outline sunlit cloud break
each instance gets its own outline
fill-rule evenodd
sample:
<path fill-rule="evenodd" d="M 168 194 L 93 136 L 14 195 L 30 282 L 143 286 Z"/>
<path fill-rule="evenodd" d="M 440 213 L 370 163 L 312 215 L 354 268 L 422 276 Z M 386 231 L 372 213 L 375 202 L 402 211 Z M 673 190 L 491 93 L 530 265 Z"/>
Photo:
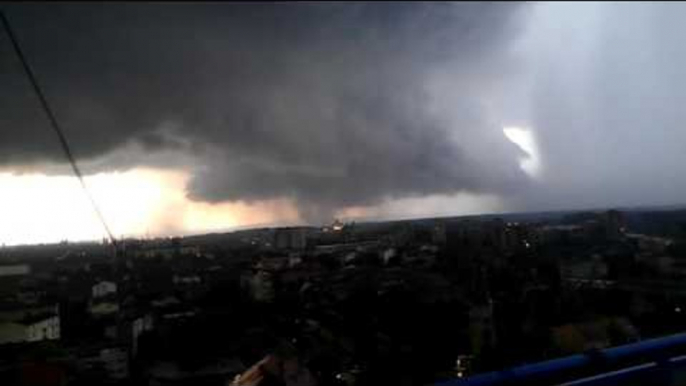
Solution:
<path fill-rule="evenodd" d="M 536 177 L 540 176 L 542 167 L 540 158 L 540 154 L 535 137 L 532 131 L 526 128 L 514 127 L 504 127 L 503 131 L 505 135 L 510 141 L 518 146 L 526 155 L 520 160 L 520 166 L 526 173 L 532 177 Z"/>
<path fill-rule="evenodd" d="M 216 204 L 192 201 L 187 197 L 185 186 L 189 177 L 187 172 L 146 168 L 135 168 L 126 172 L 115 172 L 101 173 L 86 177 L 86 183 L 116 237 L 141 236 L 179 235 L 199 232 L 228 230 L 237 227 L 278 222 L 297 223 L 299 219 L 295 207 L 286 200 L 266 200 L 252 203 L 236 202 Z M 105 233 L 76 179 L 71 176 L 49 176 L 37 173 L 18 175 L 10 173 L 0 173 L 0 209 L 3 219 L 0 223 L 0 244 L 9 245 L 40 242 L 95 240 L 105 237 Z"/>

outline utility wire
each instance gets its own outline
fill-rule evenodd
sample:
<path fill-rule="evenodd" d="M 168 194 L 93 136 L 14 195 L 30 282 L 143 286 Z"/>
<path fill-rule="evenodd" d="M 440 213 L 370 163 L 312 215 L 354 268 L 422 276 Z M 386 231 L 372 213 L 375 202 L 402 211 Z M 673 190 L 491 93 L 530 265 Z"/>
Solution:
<path fill-rule="evenodd" d="M 36 78 L 27 61 L 21 49 L 7 17 L 1 9 L 0 12 L 0 17 L 9 38 L 27 76 L 46 114 L 48 119 L 58 138 L 61 146 L 72 168 L 92 206 L 97 215 L 110 240 L 116 249 L 117 245 L 116 240 L 107 223 L 94 198 L 90 193 L 67 140 L 38 83 Z"/>

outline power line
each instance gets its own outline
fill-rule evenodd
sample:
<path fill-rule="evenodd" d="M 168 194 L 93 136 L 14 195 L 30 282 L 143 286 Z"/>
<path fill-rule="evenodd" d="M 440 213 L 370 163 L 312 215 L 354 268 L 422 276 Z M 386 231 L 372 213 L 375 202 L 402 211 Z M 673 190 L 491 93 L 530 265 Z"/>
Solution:
<path fill-rule="evenodd" d="M 71 166 L 74 173 L 78 179 L 95 212 L 113 245 L 117 246 L 116 240 L 107 223 L 94 198 L 90 193 L 67 140 L 38 83 L 36 78 L 25 57 L 20 47 L 17 39 L 4 12 L 0 9 L 0 16 L 7 34 L 27 76 L 43 108 L 52 127 L 57 135 L 61 146 Z"/>

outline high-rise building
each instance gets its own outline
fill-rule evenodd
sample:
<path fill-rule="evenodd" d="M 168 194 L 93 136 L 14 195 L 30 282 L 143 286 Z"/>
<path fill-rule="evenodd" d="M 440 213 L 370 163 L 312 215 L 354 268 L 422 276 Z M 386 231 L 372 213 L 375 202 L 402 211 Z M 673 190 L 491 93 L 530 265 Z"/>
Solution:
<path fill-rule="evenodd" d="M 275 248 L 280 249 L 301 249 L 305 248 L 306 244 L 306 233 L 305 229 L 301 228 L 280 228 L 275 230 L 274 237 L 274 244 Z"/>

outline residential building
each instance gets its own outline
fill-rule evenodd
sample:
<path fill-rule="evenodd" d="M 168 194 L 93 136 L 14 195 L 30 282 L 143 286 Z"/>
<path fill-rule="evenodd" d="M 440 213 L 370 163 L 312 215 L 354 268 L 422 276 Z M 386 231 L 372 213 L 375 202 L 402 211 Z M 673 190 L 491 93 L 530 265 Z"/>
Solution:
<path fill-rule="evenodd" d="M 23 276 L 31 274 L 31 266 L 27 264 L 16 264 L 14 265 L 0 265 L 0 277 L 9 276 Z"/>
<path fill-rule="evenodd" d="M 60 332 L 60 320 L 59 315 L 53 314 L 45 314 L 43 315 L 32 315 L 20 320 L 6 320 L 0 323 L 0 344 L 28 342 L 35 342 L 49 340 L 59 340 L 61 335 Z"/>
<path fill-rule="evenodd" d="M 274 247 L 278 249 L 301 249 L 305 248 L 306 244 L 306 230 L 303 228 L 277 228 L 274 233 Z"/>
<path fill-rule="evenodd" d="M 117 293 L 117 284 L 113 282 L 109 281 L 101 281 L 96 284 L 92 286 L 92 298 L 99 298 L 104 297 L 108 295 Z"/>

